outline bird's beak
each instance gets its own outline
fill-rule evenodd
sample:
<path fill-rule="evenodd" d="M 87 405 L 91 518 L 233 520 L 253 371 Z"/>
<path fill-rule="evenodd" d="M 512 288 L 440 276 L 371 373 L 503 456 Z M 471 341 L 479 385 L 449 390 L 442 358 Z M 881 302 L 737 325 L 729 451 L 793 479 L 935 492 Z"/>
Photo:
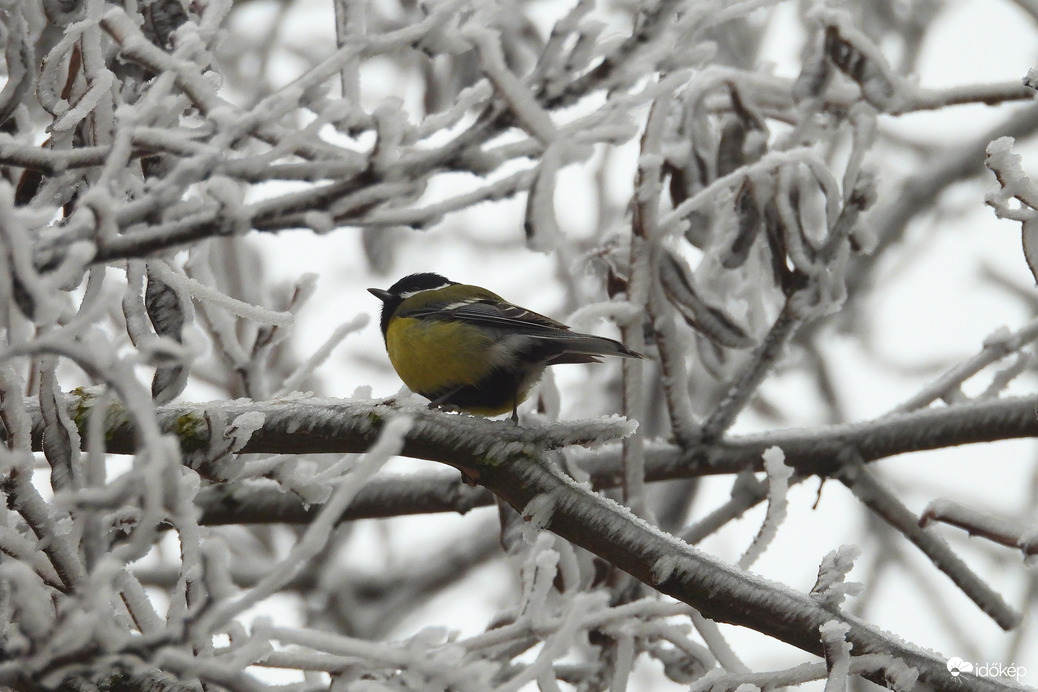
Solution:
<path fill-rule="evenodd" d="M 388 291 L 382 289 L 374 288 L 368 288 L 367 291 L 382 301 L 386 302 L 393 297 L 393 294 Z"/>

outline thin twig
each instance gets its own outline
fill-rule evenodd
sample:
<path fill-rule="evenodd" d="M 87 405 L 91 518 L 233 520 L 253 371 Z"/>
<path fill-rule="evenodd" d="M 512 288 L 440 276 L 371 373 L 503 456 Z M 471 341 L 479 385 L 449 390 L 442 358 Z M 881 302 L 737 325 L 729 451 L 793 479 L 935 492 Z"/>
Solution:
<path fill-rule="evenodd" d="M 918 409 L 946 396 L 964 382 L 992 363 L 1018 351 L 1026 345 L 1038 339 L 1038 319 L 1034 319 L 1020 329 L 1009 334 L 1003 330 L 992 335 L 985 339 L 982 349 L 974 356 L 954 367 L 936 380 L 906 401 L 894 408 L 890 413 L 894 415 Z"/>
<path fill-rule="evenodd" d="M 848 464 L 838 477 L 858 499 L 897 530 L 920 549 L 938 569 L 947 574 L 958 587 L 1002 628 L 1008 631 L 1020 623 L 1020 614 L 1012 609 L 990 586 L 968 568 L 943 540 L 920 526 L 915 515 L 886 488 L 881 485 L 861 464 Z"/>
<path fill-rule="evenodd" d="M 771 369 L 782 355 L 782 351 L 803 321 L 793 307 L 798 294 L 794 293 L 788 298 L 766 337 L 756 350 L 748 366 L 732 383 L 724 397 L 702 427 L 702 438 L 707 441 L 716 440 L 728 429 L 742 410 L 750 400 Z"/>

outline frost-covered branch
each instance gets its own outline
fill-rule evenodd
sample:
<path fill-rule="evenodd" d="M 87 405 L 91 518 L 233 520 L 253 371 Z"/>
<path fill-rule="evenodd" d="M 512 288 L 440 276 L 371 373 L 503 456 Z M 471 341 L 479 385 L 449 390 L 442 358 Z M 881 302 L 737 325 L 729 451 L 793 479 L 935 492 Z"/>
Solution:
<path fill-rule="evenodd" d="M 858 653 L 887 653 L 917 670 L 921 679 L 936 689 L 954 690 L 956 682 L 948 679 L 945 661 L 908 645 L 891 641 L 885 634 L 857 620 L 819 604 L 810 597 L 736 570 L 641 522 L 616 521 L 627 514 L 618 505 L 597 495 L 585 495 L 573 481 L 551 468 L 531 459 L 529 463 L 498 466 L 484 476 L 483 482 L 525 515 L 534 525 L 546 528 L 596 553 L 655 588 L 693 606 L 713 620 L 752 627 L 808 651 L 822 654 L 817 628 L 834 619 L 847 625 L 847 639 Z M 976 678 L 969 681 L 979 689 L 1003 689 L 1003 685 L 990 679 Z M 775 619 L 763 622 L 759 617 Z"/>
<path fill-rule="evenodd" d="M 1033 400 L 1022 398 L 988 401 L 921 410 L 860 423 L 728 437 L 714 443 L 702 443 L 686 450 L 662 441 L 646 446 L 647 480 L 661 480 L 763 469 L 762 455 L 769 447 L 778 446 L 785 456 L 785 463 L 803 474 L 834 475 L 843 468 L 842 457 L 852 449 L 860 460 L 868 462 L 896 455 L 951 446 L 1038 436 L 1038 423 L 1033 414 Z M 300 397 L 266 402 L 216 402 L 158 407 L 159 428 L 177 435 L 188 455 L 223 446 L 222 429 L 243 416 L 255 417 L 259 425 L 239 443 L 236 453 L 301 454 L 363 452 L 373 443 L 382 422 L 402 411 L 392 403 Z M 459 467 L 478 468 L 487 453 L 510 453 L 527 447 L 548 450 L 574 445 L 598 448 L 632 433 L 638 426 L 621 418 L 553 423 L 542 428 L 513 426 L 506 422 L 407 407 L 405 412 L 416 419 L 402 452 L 407 456 L 438 461 Z M 596 487 L 617 487 L 622 459 L 617 449 L 607 447 L 584 453 L 581 463 L 594 475 Z M 112 453 L 131 453 L 136 447 L 133 424 L 119 406 L 104 409 L 107 450 Z M 74 420 L 83 420 L 97 399 L 91 395 L 66 395 L 63 401 Z M 42 444 L 43 421 L 38 408 L 29 401 L 34 446 Z"/>
<path fill-rule="evenodd" d="M 1032 526 L 1028 526 L 1023 522 L 1013 521 L 949 500 L 938 499 L 931 502 L 919 516 L 919 525 L 924 528 L 935 522 L 943 523 L 965 530 L 971 535 L 979 536 L 1008 547 L 1018 549 L 1027 557 L 1038 554 L 1038 531 Z"/>
<path fill-rule="evenodd" d="M 857 498 L 911 541 L 928 557 L 935 566 L 949 576 L 957 586 L 1001 627 L 1008 630 L 1018 626 L 1021 615 L 1009 606 L 1002 597 L 960 559 L 945 542 L 917 522 L 915 515 L 873 477 L 870 472 L 859 466 L 848 465 L 838 478 L 851 489 Z"/>
<path fill-rule="evenodd" d="M 1038 320 L 1034 320 L 1013 333 L 1002 330 L 992 334 L 985 340 L 982 348 L 976 355 L 954 367 L 934 382 L 894 409 L 891 413 L 901 413 L 926 406 L 936 400 L 953 397 L 964 382 L 991 364 L 1019 351 L 1038 338 Z"/>

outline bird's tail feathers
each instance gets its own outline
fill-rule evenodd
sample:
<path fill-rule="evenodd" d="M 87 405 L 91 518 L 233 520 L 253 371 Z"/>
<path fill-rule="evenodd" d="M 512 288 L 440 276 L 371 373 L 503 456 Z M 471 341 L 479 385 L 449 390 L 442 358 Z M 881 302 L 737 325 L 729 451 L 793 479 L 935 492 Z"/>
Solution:
<path fill-rule="evenodd" d="M 600 362 L 596 356 L 612 356 L 628 358 L 645 358 L 642 354 L 635 352 L 616 340 L 586 334 L 569 332 L 542 336 L 538 338 L 551 342 L 553 346 L 562 352 L 551 361 L 555 364 L 566 363 L 579 363 Z"/>

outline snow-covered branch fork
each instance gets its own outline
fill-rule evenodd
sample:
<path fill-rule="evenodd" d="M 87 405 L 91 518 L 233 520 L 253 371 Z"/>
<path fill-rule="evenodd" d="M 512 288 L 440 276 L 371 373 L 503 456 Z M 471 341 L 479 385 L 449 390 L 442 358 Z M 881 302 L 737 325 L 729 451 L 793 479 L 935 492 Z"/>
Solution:
<path fill-rule="evenodd" d="M 869 675 L 878 682 L 903 688 L 911 668 L 933 689 L 960 689 L 965 679 L 948 676 L 944 660 L 905 643 L 839 610 L 839 600 L 819 589 L 805 595 L 720 561 L 634 517 L 627 510 L 562 473 L 552 452 L 573 445 L 599 447 L 631 434 L 636 426 L 620 418 L 554 424 L 541 428 L 520 427 L 504 422 L 376 402 L 300 398 L 266 402 L 242 401 L 171 405 L 156 410 L 160 429 L 177 437 L 188 466 L 234 490 L 198 494 L 204 517 L 231 510 L 235 523 L 280 520 L 278 512 L 250 509 L 250 495 L 263 496 L 264 490 L 236 480 L 248 464 L 242 453 L 348 453 L 365 451 L 375 445 L 388 420 L 410 419 L 402 441 L 402 454 L 452 465 L 519 511 L 527 520 L 590 551 L 656 589 L 690 605 L 713 620 L 749 627 L 818 655 L 825 655 L 820 628 L 841 627 L 854 655 L 883 654 L 883 661 Z M 858 424 L 724 439 L 683 449 L 663 443 L 648 446 L 646 478 L 652 480 L 761 469 L 763 450 L 778 446 L 799 474 L 848 477 L 864 473 L 861 462 L 919 450 L 1038 435 L 1038 424 L 1032 399 L 1007 399 L 900 414 Z M 107 453 L 139 453 L 140 432 L 121 406 L 94 406 L 100 400 L 82 394 L 66 396 L 63 403 L 68 419 L 84 430 L 92 421 L 103 420 Z M 619 483 L 620 452 L 610 446 L 581 460 L 596 488 Z M 436 492 L 435 484 L 399 479 L 387 513 L 408 513 L 407 503 L 429 508 L 428 494 Z M 29 401 L 34 448 L 41 449 L 57 432 L 53 410 L 47 416 Z M 1018 617 L 999 603 L 980 603 L 1003 626 L 1012 626 Z M 339 513 L 333 520 L 358 515 L 356 510 L 373 504 L 362 487 L 352 502 L 353 514 Z M 971 689 L 1012 689 L 1002 683 L 978 677 L 970 679 Z M 383 484 L 370 492 L 385 503 L 387 489 Z M 295 503 L 286 492 L 278 491 L 287 506 Z"/>

